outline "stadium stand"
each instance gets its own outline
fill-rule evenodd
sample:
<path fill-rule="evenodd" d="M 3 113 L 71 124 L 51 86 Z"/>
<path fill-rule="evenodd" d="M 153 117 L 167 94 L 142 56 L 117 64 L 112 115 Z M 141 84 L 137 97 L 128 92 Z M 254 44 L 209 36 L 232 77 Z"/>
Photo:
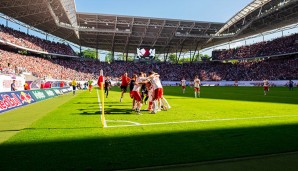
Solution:
<path fill-rule="evenodd" d="M 249 58 L 260 57 L 278 55 L 293 53 L 298 52 L 298 34 L 294 34 L 292 35 L 279 38 L 269 41 L 265 41 L 257 43 L 247 46 L 243 46 L 231 49 L 213 50 L 212 55 L 213 60 L 217 60 L 238 59 Z"/>
<path fill-rule="evenodd" d="M 56 58 L 47 58 L 29 55 L 24 55 L 2 49 L 0 51 L 0 55 L 2 59 L 0 63 L 3 73 L 20 73 L 23 71 L 30 72 L 35 76 L 41 78 L 49 78 L 67 80 L 75 79 L 80 80 L 97 79 L 99 73 L 99 69 L 103 69 L 105 71 L 105 75 L 112 76 L 115 81 L 116 79 L 122 75 L 124 71 L 127 71 L 130 76 L 133 74 L 141 71 L 148 72 L 153 70 L 160 73 L 162 80 L 167 81 L 178 81 L 183 77 L 189 80 L 198 74 L 201 80 L 210 80 L 214 81 L 227 80 L 233 81 L 234 80 L 260 80 L 267 79 L 274 80 L 297 79 L 298 77 L 297 69 L 298 63 L 298 59 L 297 55 L 280 58 L 271 58 L 266 60 L 252 61 L 244 61 L 236 63 L 222 63 L 218 62 L 200 63 L 175 64 L 167 63 L 146 64 L 129 62 L 115 62 L 109 63 L 92 60 Z"/>
<path fill-rule="evenodd" d="M 2 39 L 10 42 L 16 45 L 17 45 L 34 50 L 42 51 L 45 52 L 58 54 L 65 55 L 75 55 L 75 53 L 70 46 L 60 43 L 53 42 L 46 40 L 30 35 L 23 33 L 25 32 L 18 31 L 8 27 L 3 26 L 5 25 L 0 25 L 0 39 Z"/>

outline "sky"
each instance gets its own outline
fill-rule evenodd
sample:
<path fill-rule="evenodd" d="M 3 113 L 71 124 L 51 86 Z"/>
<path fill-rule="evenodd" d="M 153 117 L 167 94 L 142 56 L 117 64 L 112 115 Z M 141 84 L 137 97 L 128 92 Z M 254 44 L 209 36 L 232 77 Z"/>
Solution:
<path fill-rule="evenodd" d="M 182 20 L 210 21 L 208 22 L 226 22 L 234 15 L 243 8 L 253 0 L 87 0 L 75 0 L 76 6 L 76 10 L 79 12 L 86 12 L 108 14 L 113 14 L 135 16 L 139 16 L 159 18 L 184 19 Z"/>

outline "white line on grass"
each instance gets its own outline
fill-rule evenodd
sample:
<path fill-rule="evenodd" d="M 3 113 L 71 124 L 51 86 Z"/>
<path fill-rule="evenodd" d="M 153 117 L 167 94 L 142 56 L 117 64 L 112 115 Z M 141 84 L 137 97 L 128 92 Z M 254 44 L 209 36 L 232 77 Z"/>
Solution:
<path fill-rule="evenodd" d="M 100 114 L 100 120 L 102 123 L 102 107 L 99 94 L 99 93 L 98 89 L 97 92 L 98 102 Z M 103 127 L 107 127 L 106 121 L 105 120 Z"/>
<path fill-rule="evenodd" d="M 296 117 L 298 117 L 298 115 L 285 115 L 283 116 L 269 116 L 257 117 L 239 118 L 224 118 L 218 119 L 200 120 L 183 121 L 169 122 L 163 122 L 151 123 L 143 124 L 139 123 L 134 125 L 123 125 L 111 126 L 107 126 L 107 128 L 111 128 L 126 127 L 143 126 L 160 125 L 180 124 L 185 123 L 192 123 L 209 122 L 226 121 L 246 120 L 262 119 L 279 118 Z"/>
<path fill-rule="evenodd" d="M 136 122 L 129 121 L 121 120 L 106 120 L 107 122 L 120 123 L 130 123 L 136 125 L 140 125 L 140 123 Z"/>
<path fill-rule="evenodd" d="M 99 94 L 98 89 L 97 92 L 98 102 L 100 113 L 102 110 L 102 108 Z"/>

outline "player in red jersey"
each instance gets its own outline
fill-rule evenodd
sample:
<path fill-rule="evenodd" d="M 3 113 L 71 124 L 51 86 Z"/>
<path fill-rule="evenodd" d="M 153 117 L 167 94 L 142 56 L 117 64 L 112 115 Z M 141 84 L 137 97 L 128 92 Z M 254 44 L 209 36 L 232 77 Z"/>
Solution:
<path fill-rule="evenodd" d="M 132 110 L 133 110 L 137 109 L 134 107 L 136 107 L 135 102 L 135 100 L 133 96 L 133 91 L 135 83 L 137 76 L 136 74 L 133 74 L 133 76 L 130 81 L 129 87 L 130 91 L 130 96 L 133 100 L 132 105 Z"/>
<path fill-rule="evenodd" d="M 121 77 L 121 86 L 120 86 L 122 93 L 121 91 L 121 95 L 120 102 L 122 102 L 123 96 L 124 94 L 127 90 L 127 86 L 129 85 L 130 79 L 128 76 L 127 72 L 125 72 Z"/>

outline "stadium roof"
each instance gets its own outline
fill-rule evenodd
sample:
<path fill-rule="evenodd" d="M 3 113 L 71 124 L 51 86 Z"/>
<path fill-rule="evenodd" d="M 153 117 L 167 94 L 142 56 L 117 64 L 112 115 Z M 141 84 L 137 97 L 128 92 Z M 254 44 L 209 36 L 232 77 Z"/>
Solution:
<path fill-rule="evenodd" d="M 163 53 L 181 51 L 195 50 L 208 47 L 233 40 L 249 36 L 282 27 L 288 25 L 298 23 L 298 0 L 254 0 L 225 23 L 208 22 L 157 18 L 153 18 L 134 16 L 126 16 L 105 14 L 85 13 L 76 12 L 74 0 L 30 0 L 26 1 L 20 0 L 0 0 L 0 12 L 15 19 L 34 27 L 79 45 L 106 50 L 113 50 L 117 52 L 130 52 L 135 53 L 137 47 L 155 47 L 158 53 Z"/>

